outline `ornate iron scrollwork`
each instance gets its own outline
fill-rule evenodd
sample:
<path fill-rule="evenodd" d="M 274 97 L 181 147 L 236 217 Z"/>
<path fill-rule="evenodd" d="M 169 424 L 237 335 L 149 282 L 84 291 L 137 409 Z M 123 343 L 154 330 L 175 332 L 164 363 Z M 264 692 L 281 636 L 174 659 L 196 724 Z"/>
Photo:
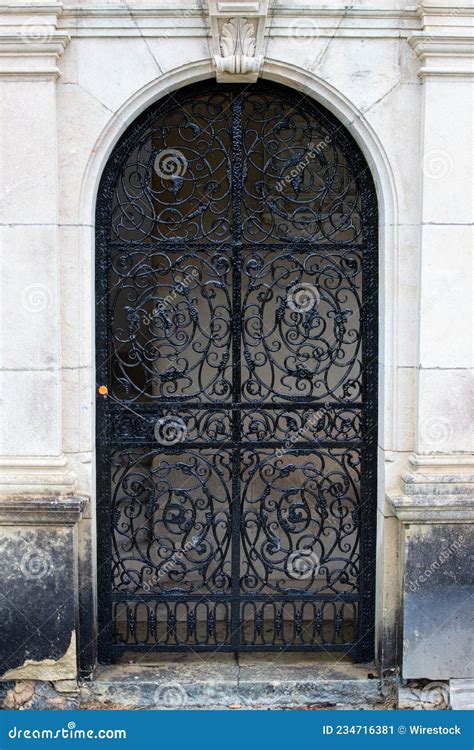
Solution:
<path fill-rule="evenodd" d="M 362 154 L 343 126 L 315 102 L 275 84 L 246 86 L 200 84 L 170 95 L 151 107 L 127 130 L 111 157 L 102 178 L 97 208 L 97 378 L 108 390 L 97 402 L 100 646 L 102 661 L 128 650 L 337 650 L 365 659 L 372 655 L 376 487 L 377 207 L 374 185 Z"/>

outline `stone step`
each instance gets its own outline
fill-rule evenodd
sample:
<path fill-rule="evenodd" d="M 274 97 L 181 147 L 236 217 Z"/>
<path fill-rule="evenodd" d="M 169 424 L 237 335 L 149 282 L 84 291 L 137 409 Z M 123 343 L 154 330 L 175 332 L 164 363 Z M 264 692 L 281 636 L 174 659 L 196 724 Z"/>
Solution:
<path fill-rule="evenodd" d="M 260 708 L 390 708 L 381 696 L 380 685 L 373 665 L 355 665 L 347 661 L 308 658 L 301 655 L 296 657 L 286 654 L 284 659 L 276 659 L 269 655 L 264 659 L 240 655 L 236 661 L 233 657 L 216 656 L 212 659 L 181 658 L 165 661 L 158 666 L 145 663 L 123 664 L 100 668 L 95 679 L 81 688 L 81 702 L 84 707 L 164 709 L 233 708 L 237 709 Z"/>

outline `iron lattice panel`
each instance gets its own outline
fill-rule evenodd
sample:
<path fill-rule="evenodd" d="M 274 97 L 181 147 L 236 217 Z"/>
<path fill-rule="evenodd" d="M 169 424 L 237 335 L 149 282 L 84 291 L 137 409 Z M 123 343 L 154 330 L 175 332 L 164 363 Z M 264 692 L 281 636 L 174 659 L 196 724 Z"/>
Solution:
<path fill-rule="evenodd" d="M 329 650 L 350 652 L 359 661 L 373 656 L 376 478 L 377 277 L 377 203 L 371 176 L 359 149 L 342 126 L 317 104 L 279 86 L 259 83 L 249 86 L 199 84 L 159 101 L 131 126 L 113 152 L 102 178 L 97 207 L 97 381 L 108 386 L 108 396 L 97 401 L 99 640 L 101 661 L 127 650 Z M 156 159 L 169 151 L 180 154 L 186 168 L 170 176 L 157 174 Z M 317 303 L 302 312 L 288 304 L 289 293 L 300 287 L 317 290 Z M 318 561 L 300 576 L 293 569 L 300 556 Z M 179 426 L 179 442 L 164 433 L 171 423 Z"/>

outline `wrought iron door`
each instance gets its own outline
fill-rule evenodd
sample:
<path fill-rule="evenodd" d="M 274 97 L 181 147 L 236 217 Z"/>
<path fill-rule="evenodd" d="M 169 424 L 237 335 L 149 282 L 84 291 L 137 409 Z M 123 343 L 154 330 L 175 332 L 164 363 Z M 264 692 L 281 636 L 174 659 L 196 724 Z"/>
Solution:
<path fill-rule="evenodd" d="M 376 487 L 377 263 L 377 202 L 370 171 L 359 149 L 344 127 L 314 100 L 275 84 L 261 83 L 248 86 L 203 84 L 186 88 L 157 102 L 128 129 L 110 158 L 101 181 L 97 207 L 97 361 L 98 561 L 100 660 L 106 662 L 125 651 L 142 650 L 323 650 L 348 652 L 361 661 L 373 654 Z"/>

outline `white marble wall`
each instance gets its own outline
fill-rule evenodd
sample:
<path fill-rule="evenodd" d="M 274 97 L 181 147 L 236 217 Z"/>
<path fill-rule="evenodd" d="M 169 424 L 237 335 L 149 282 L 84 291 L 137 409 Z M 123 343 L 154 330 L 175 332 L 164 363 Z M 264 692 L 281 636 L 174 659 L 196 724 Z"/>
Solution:
<path fill-rule="evenodd" d="M 74 479 L 67 466 L 60 418 L 61 406 L 60 286 L 58 231 L 58 120 L 56 106 L 56 62 L 67 41 L 63 34 L 54 30 L 55 17 L 43 14 L 39 26 L 14 9 L 5 16 L 0 12 L 2 28 L 0 64 L 1 132 L 1 178 L 0 197 L 2 285 L 1 380 L 2 433 L 0 449 L 0 488 L 5 492 L 68 491 L 73 487 Z"/>
<path fill-rule="evenodd" d="M 389 454 L 386 466 L 390 484 L 396 485 L 415 443 L 415 395 L 417 356 L 417 249 L 419 245 L 421 82 L 417 74 L 419 63 L 403 35 L 420 27 L 416 14 L 399 12 L 399 8 L 371 16 L 365 13 L 313 15 L 284 14 L 268 21 L 264 76 L 300 88 L 321 100 L 347 123 L 360 142 L 376 173 L 381 205 L 381 303 L 383 363 L 381 370 L 381 445 Z M 162 16 L 113 19 L 112 10 L 103 17 L 83 12 L 72 30 L 68 14 L 61 19 L 61 27 L 67 25 L 72 38 L 60 61 L 62 74 L 57 83 L 60 175 L 61 271 L 64 284 L 62 307 L 65 320 L 75 320 L 77 325 L 64 326 L 62 344 L 69 371 L 64 381 L 63 402 L 66 448 L 74 470 L 87 483 L 86 459 L 91 447 L 91 394 L 86 385 L 92 363 L 90 336 L 93 303 L 90 266 L 94 246 L 87 225 L 92 222 L 94 191 L 104 160 L 120 132 L 146 106 L 169 89 L 212 75 L 206 30 L 199 16 L 176 16 L 174 22 Z M 76 264 L 82 269 L 75 294 L 71 294 Z"/>
<path fill-rule="evenodd" d="M 145 107 L 170 90 L 213 75 L 207 26 L 197 2 L 124 3 L 65 0 L 63 7 L 43 0 L 27 7 L 15 2 L 0 10 L 1 184 L 2 263 L 2 379 L 3 441 L 0 447 L 0 493 L 94 493 L 94 296 L 93 279 L 95 194 L 102 169 L 119 135 Z M 472 13 L 454 0 L 431 0 L 417 9 L 409 0 L 365 0 L 349 11 L 338 1 L 296 3 L 277 1 L 267 20 L 263 76 L 302 90 L 330 108 L 351 130 L 373 168 L 380 204 L 380 377 L 379 616 L 393 617 L 397 603 L 393 578 L 396 528 L 386 520 L 394 514 L 385 502 L 385 492 L 399 489 L 408 471 L 466 472 L 469 467 L 468 374 L 472 364 L 469 320 L 471 313 L 472 197 L 469 158 L 472 153 L 472 40 Z"/>

